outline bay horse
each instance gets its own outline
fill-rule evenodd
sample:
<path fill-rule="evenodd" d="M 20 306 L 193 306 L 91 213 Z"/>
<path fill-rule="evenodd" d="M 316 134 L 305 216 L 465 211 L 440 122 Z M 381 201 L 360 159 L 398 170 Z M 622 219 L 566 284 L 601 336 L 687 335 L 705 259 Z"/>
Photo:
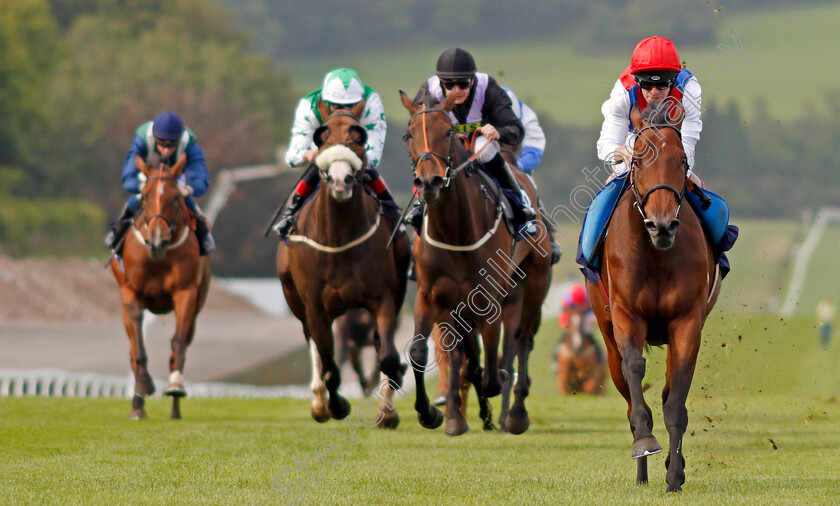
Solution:
<path fill-rule="evenodd" d="M 670 441 L 668 457 L 665 462 L 667 491 L 680 491 L 685 479 L 685 463 L 682 444 L 688 421 L 686 400 L 693 376 L 705 321 L 716 301 L 721 286 L 715 282 L 715 264 L 713 254 L 692 206 L 683 205 L 688 167 L 680 132 L 684 111 L 679 103 L 671 103 L 670 107 L 648 108 L 644 119 L 636 106 L 631 112 L 631 120 L 636 132 L 630 178 L 633 191 L 625 193 L 617 204 L 605 242 L 601 285 L 586 281 L 587 291 L 607 347 L 609 368 L 614 383 L 628 404 L 628 417 L 634 438 L 631 457 L 637 460 L 637 483 L 647 483 L 647 456 L 663 451 L 652 433 L 653 423 L 651 412 L 643 397 L 642 381 L 645 371 L 644 345 L 668 345 L 666 381 L 662 394 L 663 414 Z"/>
<path fill-rule="evenodd" d="M 154 154 L 149 156 L 148 165 L 139 155 L 136 159 L 138 169 L 147 177 L 142 190 L 142 211 L 137 217 L 125 240 L 123 252 L 123 264 L 116 258 L 111 259 L 110 266 L 120 288 L 124 326 L 129 337 L 131 365 L 135 378 L 135 391 L 132 401 L 131 419 L 145 419 L 144 397 L 154 393 L 155 387 L 148 370 L 142 325 L 144 309 L 159 315 L 175 311 L 176 329 L 171 342 L 172 352 L 170 358 L 170 383 L 165 393 L 173 398 L 171 418 L 180 419 L 180 398 L 187 395 L 183 383 L 183 376 L 186 350 L 193 340 L 197 315 L 205 303 L 211 278 L 210 264 L 207 258 L 199 255 L 199 244 L 190 224 L 192 218 L 181 194 L 178 181 L 186 164 L 186 155 L 182 155 L 173 167 L 168 167 Z"/>
<path fill-rule="evenodd" d="M 498 353 L 501 328 L 504 321 L 505 338 L 514 340 L 520 374 L 515 389 L 516 400 L 502 426 L 518 435 L 528 429 L 530 422 L 524 402 L 529 390 L 527 361 L 541 317 L 541 307 L 550 283 L 550 238 L 543 223 L 539 228 L 542 234 L 514 243 L 512 234 L 502 225 L 501 202 L 492 196 L 472 165 L 467 149 L 456 136 L 449 114 L 455 104 L 455 94 L 437 105 L 415 104 L 404 92 L 400 92 L 402 103 L 411 115 L 406 135 L 414 176 L 414 184 L 426 206 L 422 229 L 412 248 L 416 262 L 418 291 L 415 306 L 415 332 L 409 352 L 415 375 L 416 391 L 415 407 L 422 427 L 436 428 L 444 421 L 440 410 L 429 403 L 424 381 L 428 352 L 427 338 L 434 332 L 449 358 L 449 388 L 446 404 L 446 434 L 454 436 L 465 433 L 469 428 L 460 410 L 460 372 L 466 356 L 468 380 L 476 387 L 485 428 L 492 427 L 487 399 L 501 393 L 505 373 L 499 371 L 512 366 L 513 355 L 503 355 L 500 368 Z M 523 174 L 517 174 L 533 202 L 537 202 L 535 189 Z M 478 332 L 484 344 L 484 371 L 479 364 Z"/>
<path fill-rule="evenodd" d="M 357 119 L 362 112 L 363 102 L 348 111 L 340 110 L 330 115 L 322 101 L 319 105 L 324 121 L 314 134 L 314 140 L 319 150 L 315 163 L 319 168 L 321 186 L 299 212 L 295 233 L 279 244 L 276 259 L 277 272 L 289 307 L 302 325 L 305 338 L 309 344 L 313 367 L 311 416 L 318 422 L 346 418 L 351 406 L 338 392 L 341 380 L 339 369 L 335 361 L 332 322 L 350 309 L 363 308 L 375 315 L 376 332 L 380 337 L 376 344 L 380 369 L 388 379 L 380 409 L 380 428 L 397 428 L 399 417 L 389 400 L 394 390 L 400 387 L 405 368 L 393 343 L 397 314 L 404 300 L 410 251 L 407 237 L 403 236 L 386 248 L 390 235 L 389 228 L 381 218 L 380 206 L 375 198 L 366 192 L 362 178 L 364 174 L 366 132 Z"/>
<path fill-rule="evenodd" d="M 380 372 L 377 362 L 369 374 L 365 374 L 362 353 L 363 349 L 370 346 L 376 346 L 376 341 L 380 338 L 376 332 L 376 324 L 373 314 L 363 309 L 354 309 L 337 318 L 333 326 L 336 342 L 339 347 L 338 354 L 338 365 L 340 366 L 348 359 L 357 375 L 363 395 L 368 396 L 379 383 Z"/>

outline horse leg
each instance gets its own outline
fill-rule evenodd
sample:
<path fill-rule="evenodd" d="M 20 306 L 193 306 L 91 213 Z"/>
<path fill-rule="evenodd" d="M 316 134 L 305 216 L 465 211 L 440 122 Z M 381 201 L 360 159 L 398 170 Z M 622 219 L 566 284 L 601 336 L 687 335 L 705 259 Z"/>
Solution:
<path fill-rule="evenodd" d="M 465 380 L 472 384 L 476 392 L 480 411 L 480 417 L 483 422 L 483 430 L 487 431 L 496 430 L 492 420 L 492 409 L 489 400 L 483 393 L 481 389 L 481 384 L 483 369 L 480 364 L 480 350 L 479 337 L 477 331 L 473 328 L 465 342 L 466 371 Z M 466 403 L 466 397 L 462 394 L 462 401 Z M 505 383 L 509 383 L 508 379 Z"/>
<path fill-rule="evenodd" d="M 439 355 L 440 359 L 438 363 L 438 380 L 436 388 L 436 392 L 432 403 L 437 406 L 444 405 L 446 401 L 446 397 L 448 390 L 448 378 L 449 364 L 448 353 L 442 350 L 439 336 L 434 332 L 433 339 L 435 349 L 439 351 Z"/>
<path fill-rule="evenodd" d="M 523 433 L 528 429 L 530 422 L 527 410 L 525 406 L 525 398 L 529 395 L 530 379 L 528 372 L 528 357 L 533 346 L 533 334 L 523 326 L 517 333 L 516 338 L 517 367 L 518 373 L 516 384 L 514 388 L 515 399 L 507 420 L 507 430 L 514 434 L 519 434 Z"/>
<path fill-rule="evenodd" d="M 130 416 L 131 420 L 146 419 L 146 414 L 144 408 L 144 397 L 153 394 L 155 390 L 154 384 L 149 374 L 147 367 L 147 358 L 142 330 L 143 308 L 137 296 L 136 292 L 127 286 L 122 286 L 121 291 L 122 307 L 124 326 L 130 342 L 130 349 L 131 367 L 135 377 L 135 391 L 132 401 L 132 411 Z"/>
<path fill-rule="evenodd" d="M 396 325 L 396 317 L 397 309 L 395 305 L 393 296 L 386 294 L 381 300 L 373 312 L 375 316 L 376 333 L 379 337 L 378 356 L 379 369 L 381 374 L 388 377 L 387 387 L 389 392 L 394 389 L 401 389 L 403 378 L 408 366 L 400 362 L 400 356 L 394 343 L 394 336 Z M 399 415 L 396 408 L 390 401 L 383 400 L 380 406 L 380 411 L 383 415 L 382 428 L 396 428 L 399 423 Z"/>
<path fill-rule="evenodd" d="M 364 394 L 369 391 L 369 385 L 362 366 L 361 353 L 360 347 L 352 339 L 347 341 L 345 347 L 347 355 L 349 358 L 353 369 L 356 373 L 358 377 L 362 393 Z"/>
<path fill-rule="evenodd" d="M 447 396 L 446 422 L 445 433 L 450 436 L 458 436 L 467 432 L 469 427 L 461 411 L 461 407 L 462 401 L 460 393 L 461 375 L 461 370 L 464 360 L 464 345 L 463 340 L 447 351 L 449 358 L 449 388 Z"/>
<path fill-rule="evenodd" d="M 501 331 L 501 320 L 498 318 L 492 322 L 484 321 L 479 324 L 481 336 L 483 340 L 485 357 L 485 368 L 482 381 L 482 391 L 486 397 L 491 398 L 500 394 L 502 390 L 502 380 L 498 365 L 499 361 L 498 351 L 499 339 Z"/>
<path fill-rule="evenodd" d="M 670 330 L 671 339 L 669 345 L 666 388 L 663 392 L 663 413 L 666 427 L 669 433 L 669 453 L 665 463 L 667 471 L 666 478 L 668 492 L 680 491 L 685 479 L 685 461 L 682 450 L 682 440 L 688 424 L 686 401 L 694 373 L 701 337 L 701 317 L 696 317 L 686 321 L 673 321 Z"/>
<path fill-rule="evenodd" d="M 419 421 L 422 426 L 429 429 L 434 429 L 440 426 L 443 421 L 443 416 L 440 410 L 430 404 L 425 388 L 424 375 L 427 367 L 428 351 L 427 340 L 433 328 L 436 316 L 440 312 L 440 308 L 432 302 L 430 293 L 421 289 L 417 294 L 414 313 L 415 325 L 415 336 L 411 339 L 409 361 L 414 371 L 416 392 L 415 409 L 418 414 Z M 440 350 L 436 348 L 436 364 L 442 354 Z"/>
<path fill-rule="evenodd" d="M 170 384 L 164 394 L 174 397 L 182 397 L 187 395 L 183 383 L 183 371 L 185 363 L 186 348 L 191 341 L 194 333 L 195 322 L 197 314 L 197 295 L 195 290 L 183 290 L 173 294 L 173 300 L 176 319 L 176 331 L 171 341 L 170 370 Z M 178 414 L 173 402 L 173 418 Z"/>
<path fill-rule="evenodd" d="M 305 330 L 305 334 L 309 337 L 308 341 L 310 353 L 311 365 L 311 372 L 312 376 L 310 385 L 313 396 L 310 408 L 310 413 L 314 420 L 320 423 L 323 423 L 329 420 L 330 413 L 327 407 L 328 400 L 326 387 L 322 378 L 323 373 L 320 356 L 315 342 Z"/>
<path fill-rule="evenodd" d="M 631 432 L 635 435 L 635 429 L 632 422 L 631 415 L 632 409 L 630 389 L 628 384 L 622 372 L 622 359 L 617 347 L 613 334 L 612 325 L 608 323 L 603 325 L 599 320 L 599 326 L 604 337 L 605 345 L 607 349 L 608 365 L 609 371 L 614 384 L 619 392 L 624 398 L 628 405 L 627 417 L 631 422 Z M 636 480 L 637 484 L 646 484 L 648 479 L 647 456 L 637 457 L 637 473 Z"/>
<path fill-rule="evenodd" d="M 340 371 L 334 359 L 334 339 L 332 334 L 331 325 L 326 316 L 321 310 L 309 307 L 307 311 L 307 326 L 316 345 L 320 359 L 322 371 L 321 378 L 329 396 L 327 405 L 332 417 L 336 419 L 343 419 L 350 413 L 350 404 L 338 391 L 341 381 Z"/>
<path fill-rule="evenodd" d="M 516 304 L 506 303 L 503 307 L 504 334 L 503 339 L 503 351 L 499 367 L 501 371 L 505 371 L 507 376 L 503 383 L 500 415 L 498 421 L 502 431 L 507 431 L 506 421 L 509 413 L 510 399 L 510 395 L 512 388 L 514 374 L 515 338 L 515 331 L 519 326 L 519 318 L 517 318 L 517 312 Z M 517 293 L 522 292 L 516 288 Z M 514 323 L 514 319 L 518 320 Z"/>

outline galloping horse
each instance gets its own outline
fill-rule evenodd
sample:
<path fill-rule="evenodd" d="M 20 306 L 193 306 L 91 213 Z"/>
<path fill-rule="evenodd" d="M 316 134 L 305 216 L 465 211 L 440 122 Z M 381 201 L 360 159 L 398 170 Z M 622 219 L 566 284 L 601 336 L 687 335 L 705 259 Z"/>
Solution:
<path fill-rule="evenodd" d="M 599 395 L 603 393 L 604 387 L 603 383 L 606 375 L 606 365 L 601 357 L 599 361 L 599 354 L 595 344 L 583 334 L 583 316 L 576 312 L 568 316 L 568 327 L 563 339 L 556 349 L 557 379 L 558 394 L 565 395 L 579 392 L 589 394 Z"/>
<path fill-rule="evenodd" d="M 191 217 L 179 189 L 178 180 L 187 161 L 184 154 L 171 169 L 160 163 L 159 158 L 152 154 L 147 165 L 139 156 L 136 161 L 138 168 L 147 177 L 142 192 L 142 213 L 135 219 L 132 230 L 126 238 L 123 253 L 124 270 L 117 257 L 111 260 L 110 265 L 120 289 L 124 325 L 130 341 L 131 366 L 135 376 L 135 392 L 132 402 L 132 419 L 145 418 L 144 397 L 155 392 L 155 388 L 147 367 L 147 358 L 142 331 L 143 309 L 148 310 L 155 314 L 163 314 L 175 310 L 176 330 L 171 342 L 172 350 L 170 358 L 170 384 L 165 393 L 173 397 L 172 418 L 180 418 L 179 399 L 187 394 L 182 383 L 186 349 L 194 337 L 196 318 L 207 297 L 211 275 L 208 258 L 199 256 L 198 241 L 189 224 Z"/>
<path fill-rule="evenodd" d="M 470 429 L 460 411 L 460 373 L 466 353 L 468 379 L 476 388 L 486 429 L 491 426 L 486 398 L 500 394 L 502 388 L 498 352 L 501 327 L 504 321 L 505 339 L 514 339 L 520 374 L 515 388 L 516 400 L 503 425 L 512 433 L 518 434 L 526 431 L 530 423 L 524 402 L 529 390 L 527 363 L 533 337 L 540 323 L 541 308 L 550 280 L 550 239 L 544 225 L 539 228 L 542 234 L 514 244 L 512 235 L 503 224 L 500 202 L 492 196 L 471 165 L 466 148 L 456 137 L 449 114 L 455 103 L 455 94 L 435 106 L 415 104 L 401 91 L 402 102 L 411 115 L 406 135 L 415 177 L 414 184 L 426 206 L 422 230 L 414 244 L 418 290 L 415 306 L 415 336 L 411 344 L 410 361 L 414 367 L 417 392 L 415 407 L 422 427 L 437 428 L 442 422 L 442 413 L 429 403 L 423 379 L 428 351 L 426 340 L 434 331 L 449 354 L 449 391 L 447 397 L 446 434 L 459 435 Z M 485 367 L 483 374 L 479 364 L 478 330 L 484 343 Z M 532 202 L 537 202 L 535 191 L 523 174 L 517 174 L 526 187 Z M 514 358 L 508 353 L 502 359 L 502 369 L 510 367 Z"/>
<path fill-rule="evenodd" d="M 339 347 L 338 354 L 338 365 L 340 366 L 348 357 L 352 367 L 358 376 L 361 390 L 365 396 L 370 395 L 379 382 L 380 373 L 378 364 L 375 364 L 370 374 L 366 375 L 364 370 L 362 352 L 365 347 L 374 346 L 379 337 L 376 331 L 376 323 L 372 314 L 364 309 L 354 309 L 337 318 L 333 326 L 333 330 Z"/>
<path fill-rule="evenodd" d="M 377 333 L 380 338 L 376 344 L 381 371 L 390 379 L 380 410 L 382 428 L 395 428 L 400 420 L 389 400 L 393 387 L 400 388 L 405 370 L 394 344 L 396 316 L 404 300 L 410 251 L 407 237 L 403 236 L 386 248 L 391 233 L 381 217 L 378 201 L 365 191 L 362 177 L 364 173 L 366 132 L 357 119 L 364 104 L 360 103 L 349 112 L 339 111 L 331 115 L 325 106 L 321 112 L 325 122 L 313 135 L 319 151 L 316 161 L 323 184 L 302 208 L 297 222 L 297 233 L 289 236 L 289 243 L 280 242 L 277 254 L 277 269 L 287 303 L 295 316 L 301 321 L 305 337 L 309 343 L 313 366 L 312 390 L 315 396 L 309 412 L 316 421 L 323 422 L 329 418 L 344 419 L 351 407 L 339 393 L 340 373 L 334 358 L 332 322 L 350 309 L 364 308 L 375 315 Z"/>
<path fill-rule="evenodd" d="M 651 412 L 643 397 L 642 382 L 645 372 L 645 360 L 642 354 L 643 345 L 668 345 L 666 381 L 662 394 L 664 420 L 670 439 L 669 455 L 666 461 L 668 491 L 680 491 L 685 478 L 682 439 L 688 423 L 686 400 L 693 375 L 705 320 L 717 299 L 720 287 L 716 282 L 714 257 L 692 206 L 682 204 L 687 182 L 687 163 L 681 140 L 680 129 L 684 112 L 679 104 L 672 104 L 669 110 L 649 107 L 645 120 L 635 107 L 631 113 L 631 120 L 637 134 L 630 176 L 633 191 L 623 195 L 615 210 L 605 244 L 601 286 L 587 281 L 587 291 L 607 346 L 609 367 L 614 384 L 628 402 L 628 417 L 633 435 L 632 458 L 637 459 L 637 482 L 646 483 L 648 478 L 646 457 L 662 450 L 652 433 L 653 422 Z"/>

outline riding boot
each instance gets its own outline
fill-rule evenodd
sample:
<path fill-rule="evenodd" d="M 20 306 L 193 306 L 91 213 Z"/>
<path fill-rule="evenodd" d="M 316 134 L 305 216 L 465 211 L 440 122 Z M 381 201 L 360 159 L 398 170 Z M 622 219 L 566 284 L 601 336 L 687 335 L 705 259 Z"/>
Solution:
<path fill-rule="evenodd" d="M 215 250 L 215 241 L 211 234 L 209 224 L 205 217 L 197 211 L 195 213 L 196 227 L 195 232 L 199 242 L 200 256 L 206 256 Z"/>
<path fill-rule="evenodd" d="M 111 225 L 111 229 L 105 237 L 105 243 L 108 247 L 119 255 L 122 254 L 123 239 L 126 234 L 132 225 L 133 220 L 135 216 L 135 211 L 131 208 L 127 202 L 123 207 L 117 220 Z"/>
<path fill-rule="evenodd" d="M 414 208 L 413 208 L 404 219 L 404 223 L 411 225 L 415 229 L 418 234 L 420 234 L 422 223 L 424 208 L 424 204 L 422 202 L 415 204 Z"/>
<path fill-rule="evenodd" d="M 288 235 L 294 222 L 294 218 L 306 199 L 296 193 L 294 193 L 288 207 L 283 212 L 278 223 L 273 228 L 273 229 L 281 240 L 286 238 Z"/>
<path fill-rule="evenodd" d="M 502 187 L 514 191 L 519 192 L 520 198 L 520 207 L 517 214 L 519 214 L 521 222 L 517 228 L 522 229 L 529 235 L 533 235 L 537 233 L 537 227 L 531 223 L 537 216 L 524 189 L 520 186 L 507 163 L 499 152 L 492 159 L 484 164 L 498 180 Z"/>

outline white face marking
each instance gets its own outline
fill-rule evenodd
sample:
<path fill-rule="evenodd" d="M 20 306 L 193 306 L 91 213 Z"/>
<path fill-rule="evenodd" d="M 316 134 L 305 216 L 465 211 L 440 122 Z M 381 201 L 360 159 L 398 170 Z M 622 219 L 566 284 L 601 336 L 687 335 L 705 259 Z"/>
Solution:
<path fill-rule="evenodd" d="M 355 183 L 353 168 L 348 162 L 341 160 L 337 160 L 331 164 L 327 172 L 330 177 L 329 185 L 331 196 L 336 200 L 342 202 L 348 200 L 352 197 Z M 348 185 L 348 179 L 350 182 Z"/>

